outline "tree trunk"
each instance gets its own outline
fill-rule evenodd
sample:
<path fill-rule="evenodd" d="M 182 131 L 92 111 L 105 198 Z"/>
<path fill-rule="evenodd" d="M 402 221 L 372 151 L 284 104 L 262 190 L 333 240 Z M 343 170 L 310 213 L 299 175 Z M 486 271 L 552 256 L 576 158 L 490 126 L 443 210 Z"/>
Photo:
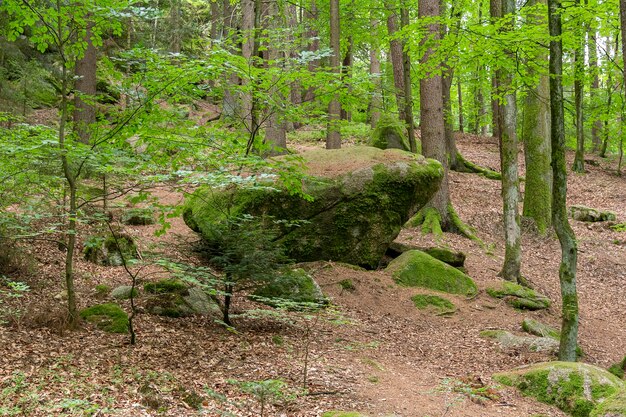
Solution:
<path fill-rule="evenodd" d="M 175 53 L 180 53 L 181 49 L 182 39 L 182 26 L 181 9 L 181 5 L 180 0 L 171 0 L 170 17 L 171 27 L 171 31 L 170 52 Z"/>
<path fill-rule="evenodd" d="M 370 114 L 370 120 L 371 128 L 375 129 L 381 116 L 382 102 L 382 96 L 383 92 L 382 89 L 381 66 L 379 55 L 380 51 L 378 45 L 373 44 L 376 40 L 374 34 L 372 37 L 372 44 L 369 51 L 370 59 L 370 75 L 374 86 L 369 106 Z M 375 32 L 379 23 L 375 19 L 371 19 L 372 32 Z"/>
<path fill-rule="evenodd" d="M 398 19 L 396 10 L 392 3 L 388 0 L 385 0 L 385 7 L 387 10 L 387 25 L 388 35 L 390 38 L 390 56 L 392 65 L 394 85 L 394 90 L 398 109 L 399 119 L 404 123 L 406 119 L 405 89 L 404 82 L 405 84 L 403 57 L 403 44 L 399 39 L 393 38 L 398 30 Z"/>
<path fill-rule="evenodd" d="M 277 106 L 274 108 L 267 109 L 270 113 L 268 119 L 268 123 L 265 134 L 265 141 L 270 144 L 270 155 L 276 155 L 286 153 L 287 149 L 285 122 L 281 121 L 284 115 L 280 113 L 281 109 Z M 267 4 L 267 13 L 270 20 L 268 27 L 269 30 L 280 30 L 278 5 L 275 0 L 270 0 Z M 270 43 L 266 46 L 268 65 L 276 65 L 275 61 L 280 58 L 281 54 L 274 44 Z M 271 88 L 269 92 L 270 96 L 280 96 L 283 94 L 276 88 Z"/>
<path fill-rule="evenodd" d="M 447 65 L 443 64 L 445 68 L 443 76 L 441 77 L 442 83 L 442 92 L 444 121 L 444 134 L 450 169 L 455 170 L 459 170 L 459 162 L 457 156 L 458 153 L 454 136 L 454 131 L 452 111 L 451 94 L 452 79 L 453 75 L 452 70 Z"/>
<path fill-rule="evenodd" d="M 464 126 L 463 105 L 462 92 L 461 81 L 459 77 L 457 77 L 457 88 L 458 106 L 459 116 L 458 114 L 459 122 L 459 131 L 464 134 Z"/>
<path fill-rule="evenodd" d="M 239 80 L 236 74 L 232 73 L 228 75 L 227 87 L 226 85 L 224 89 L 222 104 L 222 115 L 226 118 L 236 118 L 239 112 L 239 104 L 235 95 L 232 89 L 228 87 L 228 84 L 233 86 L 238 84 Z M 222 20 L 223 22 L 221 39 L 226 40 L 235 41 L 234 37 L 236 30 L 236 23 L 234 19 L 234 7 L 231 5 L 230 0 L 223 0 L 222 15 Z"/>
<path fill-rule="evenodd" d="M 342 63 L 342 80 L 344 87 L 348 93 L 352 90 L 351 86 L 350 79 L 352 75 L 353 55 L 353 36 L 350 35 L 348 38 L 347 45 L 348 47 Z M 342 107 L 341 112 L 341 119 L 344 120 L 351 121 L 352 117 L 351 113 Z"/>
<path fill-rule="evenodd" d="M 314 23 L 318 18 L 318 12 L 316 0 L 312 0 L 311 3 L 310 10 L 305 13 L 306 20 L 308 20 L 311 26 L 306 35 L 310 42 L 307 50 L 314 53 L 318 53 L 320 41 L 319 43 L 318 31 L 314 27 Z M 306 102 L 312 102 L 315 98 L 315 91 L 313 87 L 309 87 L 305 93 L 304 100 Z M 315 72 L 319 66 L 319 59 L 308 62 L 308 72 Z"/>
<path fill-rule="evenodd" d="M 417 147 L 415 137 L 415 125 L 413 115 L 412 83 L 411 80 L 411 64 L 409 52 L 403 49 L 402 54 L 404 85 L 404 91 L 405 117 L 404 121 L 406 125 L 407 133 L 407 137 L 409 141 L 411 152 L 416 153 L 417 151 Z M 401 24 L 403 28 L 409 25 L 409 12 L 404 3 L 403 4 L 401 10 Z"/>
<path fill-rule="evenodd" d="M 96 120 L 96 112 L 94 102 L 96 98 L 97 80 L 96 76 L 97 68 L 97 51 L 92 41 L 92 32 L 93 22 L 88 22 L 86 30 L 86 40 L 87 45 L 83 57 L 76 62 L 75 69 L 76 80 L 75 83 L 76 96 L 74 102 L 73 118 L 75 131 L 79 139 L 82 143 L 89 144 L 91 136 L 90 131 L 92 126 Z"/>
<path fill-rule="evenodd" d="M 583 113 L 584 65 L 584 33 L 582 28 L 580 26 L 575 30 L 577 43 L 574 52 L 574 96 L 575 106 L 576 144 L 576 150 L 574 162 L 572 168 L 574 172 L 582 173 L 585 171 L 584 164 L 584 136 Z M 579 0 L 577 3 L 580 5 L 583 3 Z"/>
<path fill-rule="evenodd" d="M 550 137 L 549 77 L 541 74 L 538 85 L 534 88 L 530 88 L 524 100 L 523 127 L 522 129 L 526 168 L 526 176 L 523 211 L 523 215 L 533 219 L 540 235 L 545 235 L 551 226 L 552 176 L 552 169 L 550 165 L 551 152 Z M 546 19 L 535 15 L 531 24 L 539 24 Z M 534 0 L 528 5 L 547 4 L 547 0 Z M 543 61 L 548 56 L 542 56 L 539 60 Z"/>
<path fill-rule="evenodd" d="M 502 181 L 503 217 L 505 233 L 505 257 L 501 275 L 505 280 L 519 282 L 521 275 L 521 238 L 518 207 L 519 198 L 518 157 L 518 147 L 516 131 L 516 115 L 515 96 L 512 84 L 512 74 L 500 71 L 498 95 L 504 95 L 504 103 L 498 111 L 500 130 L 500 148 Z M 502 0 L 502 9 L 503 15 L 515 14 L 515 0 Z M 513 22 L 509 20 L 503 30 L 513 30 Z M 512 59 L 516 58 L 510 51 L 506 52 Z"/>
<path fill-rule="evenodd" d="M 592 152 L 598 153 L 600 149 L 602 141 L 601 138 L 602 122 L 598 116 L 598 94 L 600 87 L 599 72 L 597 46 L 597 39 L 598 33 L 595 27 L 590 26 L 590 30 L 588 30 L 589 65 L 589 70 L 593 75 L 590 92 L 593 109 L 592 113 L 594 117 L 591 134 L 592 144 Z"/>
<path fill-rule="evenodd" d="M 340 33 L 339 0 L 330 0 L 330 43 L 332 54 L 330 58 L 330 65 L 334 73 L 339 77 L 341 73 L 340 50 Z M 328 122 L 326 144 L 326 149 L 339 149 L 341 146 L 341 135 L 338 122 L 341 114 L 341 105 L 339 101 L 338 92 L 332 98 L 328 110 Z"/>
<path fill-rule="evenodd" d="M 438 160 L 443 165 L 444 175 L 439 189 L 427 205 L 436 210 L 439 216 L 442 229 L 449 229 L 452 225 L 449 213 L 450 200 L 448 189 L 448 160 L 446 151 L 442 85 L 441 75 L 435 73 L 427 74 L 420 79 L 420 124 L 422 140 L 422 152 L 424 156 Z M 421 0 L 418 5 L 419 18 L 432 18 L 440 15 L 440 7 L 439 0 Z M 428 25 L 428 37 L 437 43 L 440 39 L 440 28 L 438 23 L 434 22 Z M 422 57 L 422 63 L 426 63 L 434 51 L 431 45 Z"/>
<path fill-rule="evenodd" d="M 624 151 L 624 140 L 623 136 L 624 128 L 624 124 L 626 120 L 626 104 L 622 97 L 621 115 L 620 119 L 619 154 L 618 166 L 617 171 L 618 175 L 621 175 L 621 170 Z M 621 40 L 622 56 L 626 57 L 626 0 L 620 0 L 620 20 Z M 626 86 L 626 64 L 622 64 L 622 86 Z M 626 58 L 624 60 L 626 63 Z"/>
<path fill-rule="evenodd" d="M 500 80 L 500 71 L 496 70 L 492 75 L 491 107 L 492 109 L 492 137 L 500 137 L 501 133 L 501 128 L 500 124 L 502 119 L 500 115 L 500 100 L 498 95 Z M 502 17 L 502 5 L 501 0 L 490 0 L 490 15 L 492 23 L 493 23 Z"/>
<path fill-rule="evenodd" d="M 578 303 L 576 285 L 577 247 L 574 233 L 568 222 L 566 203 L 567 185 L 567 170 L 566 166 L 562 76 L 562 64 L 561 15 L 563 11 L 561 5 L 561 0 L 548 0 L 549 9 L 550 49 L 550 89 L 552 164 L 553 174 L 553 201 L 552 208 L 553 224 L 559 240 L 562 254 L 559 274 L 562 302 L 562 320 L 559 355 L 559 360 L 566 361 L 576 361 L 577 356 L 576 351 L 578 327 Z"/>
<path fill-rule="evenodd" d="M 242 12 L 242 20 L 241 29 L 243 38 L 242 42 L 241 51 L 242 56 L 246 60 L 249 67 L 254 66 L 255 52 L 255 17 L 256 11 L 255 4 L 255 0 L 242 0 L 241 4 Z M 253 96 L 255 87 L 250 79 L 244 77 L 242 80 L 243 92 L 242 90 L 241 120 L 246 129 L 250 134 L 254 135 L 257 130 L 257 122 L 255 113 Z"/>

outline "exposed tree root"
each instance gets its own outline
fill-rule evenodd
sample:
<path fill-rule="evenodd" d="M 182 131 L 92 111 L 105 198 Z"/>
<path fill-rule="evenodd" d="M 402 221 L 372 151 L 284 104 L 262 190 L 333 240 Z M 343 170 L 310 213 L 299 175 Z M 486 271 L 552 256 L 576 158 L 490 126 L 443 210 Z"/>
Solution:
<path fill-rule="evenodd" d="M 446 223 L 442 223 L 442 217 L 438 210 L 431 206 L 423 207 L 404 225 L 408 227 L 421 227 L 421 232 L 425 234 L 431 233 L 438 238 L 442 236 L 444 231 L 459 234 L 478 243 L 484 248 L 486 247 L 484 243 L 475 233 L 474 229 L 469 226 L 462 221 L 451 204 L 447 208 L 449 221 Z"/>
<path fill-rule="evenodd" d="M 495 171 L 488 168 L 483 167 L 473 163 L 467 160 L 459 153 L 457 153 L 457 163 L 456 167 L 451 168 L 458 172 L 464 172 L 477 173 L 484 176 L 489 179 L 496 180 L 501 180 L 502 177 L 500 172 Z"/>

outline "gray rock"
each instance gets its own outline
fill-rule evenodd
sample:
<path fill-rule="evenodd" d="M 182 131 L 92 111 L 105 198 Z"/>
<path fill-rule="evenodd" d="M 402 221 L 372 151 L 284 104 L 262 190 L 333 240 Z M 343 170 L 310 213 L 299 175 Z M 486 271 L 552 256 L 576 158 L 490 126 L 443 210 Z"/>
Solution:
<path fill-rule="evenodd" d="M 123 300 L 131 298 L 131 290 L 134 288 L 131 286 L 119 286 L 112 290 L 110 294 L 111 296 L 112 297 L 119 300 Z M 133 292 L 133 296 L 136 297 L 138 294 L 137 288 L 135 288 Z"/>
<path fill-rule="evenodd" d="M 443 172 L 439 162 L 398 150 L 382 150 L 371 147 L 360 146 L 345 149 L 312 151 L 301 155 L 309 169 L 310 176 L 304 180 L 304 191 L 314 198 L 308 201 L 283 189 L 271 182 L 251 187 L 232 187 L 227 190 L 205 186 L 198 189 L 185 203 L 184 218 L 188 226 L 200 233 L 211 248 L 219 245 L 219 229 L 227 220 L 225 213 L 235 216 L 251 215 L 262 224 L 276 224 L 267 219 L 284 221 L 278 225 L 278 242 L 284 246 L 288 257 L 298 262 L 332 260 L 370 268 L 377 268 L 390 243 L 396 238 L 405 222 L 420 208 L 428 202 L 437 189 Z M 296 227 L 290 227 L 287 223 L 305 220 Z"/>
<path fill-rule="evenodd" d="M 569 214 L 574 220 L 586 222 L 616 221 L 616 216 L 614 212 L 608 211 L 604 211 L 580 205 L 574 205 L 569 208 Z"/>

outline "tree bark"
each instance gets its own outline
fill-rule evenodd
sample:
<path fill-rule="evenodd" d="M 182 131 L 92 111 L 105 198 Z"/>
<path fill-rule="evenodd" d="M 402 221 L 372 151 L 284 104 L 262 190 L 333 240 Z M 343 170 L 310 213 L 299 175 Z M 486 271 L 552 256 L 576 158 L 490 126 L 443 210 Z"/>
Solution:
<path fill-rule="evenodd" d="M 330 0 L 330 44 L 332 52 L 330 59 L 330 66 L 339 79 L 341 73 L 340 50 L 340 19 L 339 0 Z M 341 105 L 339 101 L 338 92 L 332 98 L 328 110 L 328 122 L 326 144 L 326 149 L 339 149 L 341 146 L 341 135 L 338 122 L 341 114 Z"/>
<path fill-rule="evenodd" d="M 458 114 L 459 122 L 459 131 L 464 134 L 464 125 L 463 104 L 461 81 L 459 77 L 457 77 L 457 90 L 458 104 L 459 116 Z"/>
<path fill-rule="evenodd" d="M 394 37 L 399 28 L 398 23 L 397 11 L 393 5 L 389 0 L 385 0 L 385 7 L 387 10 L 387 28 L 390 39 L 390 56 L 392 65 L 394 85 L 394 89 L 398 111 L 399 119 L 404 123 L 406 119 L 405 88 L 405 84 L 403 57 L 403 43 Z"/>
<path fill-rule="evenodd" d="M 512 86 L 512 75 L 500 70 L 498 95 L 504 95 L 504 103 L 498 110 L 500 130 L 500 149 L 502 180 L 503 217 L 505 233 L 505 257 L 501 275 L 505 280 L 519 282 L 521 277 L 521 238 L 519 214 L 518 210 L 519 194 L 518 186 L 519 182 L 518 173 L 518 147 L 516 131 L 516 119 L 515 95 Z M 502 11 L 505 16 L 515 13 L 515 0 L 502 0 Z M 512 30 L 513 22 L 509 20 L 503 30 Z M 508 55 L 514 60 L 513 54 L 507 50 Z"/>
<path fill-rule="evenodd" d="M 623 133 L 625 129 L 624 124 L 626 121 L 626 105 L 622 99 L 620 123 L 619 148 L 619 154 L 617 174 L 621 176 L 621 170 L 624 152 L 624 142 Z M 621 40 L 622 56 L 626 57 L 626 0 L 620 0 L 620 22 Z M 626 87 L 626 64 L 622 64 L 622 85 Z M 626 63 L 626 58 L 624 60 Z"/>
<path fill-rule="evenodd" d="M 415 136 L 415 125 L 413 115 L 413 102 L 412 93 L 411 70 L 411 64 L 409 52 L 403 49 L 402 54 L 403 73 L 404 81 L 404 91 L 405 117 L 404 121 L 406 125 L 407 133 L 407 139 L 408 137 L 411 152 L 416 153 L 417 151 L 417 146 Z M 403 2 L 401 10 L 401 24 L 403 28 L 409 25 L 409 12 L 405 4 Z"/>
<path fill-rule="evenodd" d="M 585 171 L 584 164 L 585 140 L 584 136 L 583 113 L 584 65 L 584 32 L 580 25 L 575 31 L 577 43 L 574 52 L 574 92 L 575 110 L 576 140 L 576 150 L 575 157 L 572 168 L 574 172 L 582 173 Z M 578 5 L 582 5 L 582 1 L 578 0 Z"/>
<path fill-rule="evenodd" d="M 549 11 L 550 49 L 550 90 L 552 163 L 553 175 L 553 199 L 552 210 L 553 224 L 559 240 L 562 254 L 559 274 L 562 302 L 562 321 L 559 354 L 559 360 L 566 361 L 576 361 L 577 356 L 576 351 L 578 327 L 578 302 L 576 286 L 577 246 L 574 233 L 569 224 L 566 205 L 567 185 L 567 170 L 566 166 L 562 76 L 562 61 L 561 18 L 562 8 L 560 0 L 548 0 Z"/>
<path fill-rule="evenodd" d="M 598 116 L 598 94 L 600 86 L 597 45 L 597 40 L 598 32 L 594 26 L 590 25 L 588 31 L 589 64 L 589 70 L 593 76 L 590 91 L 593 109 L 592 113 L 594 117 L 591 133 L 592 145 L 592 152 L 598 153 L 600 149 L 602 141 L 601 138 L 602 126 L 602 122 Z"/>
<path fill-rule="evenodd" d="M 449 211 L 450 201 L 448 187 L 448 160 L 446 151 L 442 85 L 441 75 L 435 73 L 426 75 L 420 79 L 420 124 L 422 140 L 422 152 L 424 156 L 438 160 L 443 165 L 444 175 L 439 189 L 428 204 L 431 208 L 435 209 L 440 217 L 441 229 L 448 229 L 452 227 Z M 418 5 L 419 18 L 428 18 L 440 16 L 440 7 L 439 0 L 421 0 Z M 440 41 L 440 28 L 438 23 L 434 22 L 428 25 L 428 37 L 435 42 Z M 433 53 L 432 45 L 425 53 L 422 59 L 422 63 L 427 62 Z"/>
<path fill-rule="evenodd" d="M 320 41 L 319 43 L 318 31 L 314 27 L 314 23 L 318 18 L 318 12 L 316 0 L 312 0 L 311 3 L 310 10 L 305 13 L 306 20 L 308 20 L 310 27 L 306 34 L 309 40 L 308 52 L 318 53 Z M 313 87 L 309 87 L 305 93 L 304 98 L 304 102 L 312 102 L 315 98 L 315 91 Z M 308 72 L 315 72 L 319 66 L 319 59 L 309 61 L 308 66 Z"/>
<path fill-rule="evenodd" d="M 539 83 L 535 88 L 530 88 L 524 100 L 523 127 L 522 129 L 526 168 L 526 177 L 523 210 L 523 215 L 533 219 L 540 235 L 545 235 L 551 226 L 552 176 L 552 169 L 550 165 L 551 152 L 550 137 L 549 77 L 545 75 L 540 75 Z M 546 19 L 541 16 L 534 16 L 531 24 L 540 24 Z M 547 4 L 547 0 L 534 0 L 528 5 Z M 542 62 L 548 58 L 545 54 L 538 59 Z"/>
<path fill-rule="evenodd" d="M 381 66 L 379 54 L 380 54 L 379 46 L 374 42 L 376 42 L 374 34 L 378 26 L 378 22 L 372 18 L 371 23 L 373 33 L 372 36 L 372 44 L 369 51 L 370 59 L 370 76 L 374 87 L 372 93 L 369 107 L 370 113 L 370 120 L 371 128 L 375 129 L 381 116 L 382 102 L 382 96 L 383 92 L 382 89 Z"/>
<path fill-rule="evenodd" d="M 96 110 L 94 104 L 96 98 L 97 82 L 97 51 L 92 41 L 92 32 L 93 22 L 88 22 L 86 29 L 86 33 L 85 40 L 87 44 L 83 57 L 76 62 L 75 69 L 75 89 L 77 93 L 74 102 L 74 109 L 73 113 L 74 129 L 80 141 L 86 144 L 90 142 L 91 135 L 90 133 L 92 125 L 96 122 Z"/>
<path fill-rule="evenodd" d="M 500 71 L 496 70 L 492 75 L 491 107 L 492 109 L 492 137 L 500 137 L 501 132 L 501 128 L 500 124 L 502 119 L 499 114 L 500 112 L 500 100 L 498 95 L 500 80 Z M 490 15 L 492 23 L 503 17 L 501 0 L 490 0 Z"/>

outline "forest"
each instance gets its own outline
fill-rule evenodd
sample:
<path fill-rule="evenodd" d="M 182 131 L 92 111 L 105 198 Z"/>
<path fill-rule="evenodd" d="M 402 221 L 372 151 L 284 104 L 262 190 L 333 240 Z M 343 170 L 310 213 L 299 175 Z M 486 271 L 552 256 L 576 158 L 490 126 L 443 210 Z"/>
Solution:
<path fill-rule="evenodd" d="M 624 152 L 626 129 L 626 0 L 0 0 L 0 416 L 267 416 L 369 417 L 522 416 L 626 417 L 626 182 Z"/>

